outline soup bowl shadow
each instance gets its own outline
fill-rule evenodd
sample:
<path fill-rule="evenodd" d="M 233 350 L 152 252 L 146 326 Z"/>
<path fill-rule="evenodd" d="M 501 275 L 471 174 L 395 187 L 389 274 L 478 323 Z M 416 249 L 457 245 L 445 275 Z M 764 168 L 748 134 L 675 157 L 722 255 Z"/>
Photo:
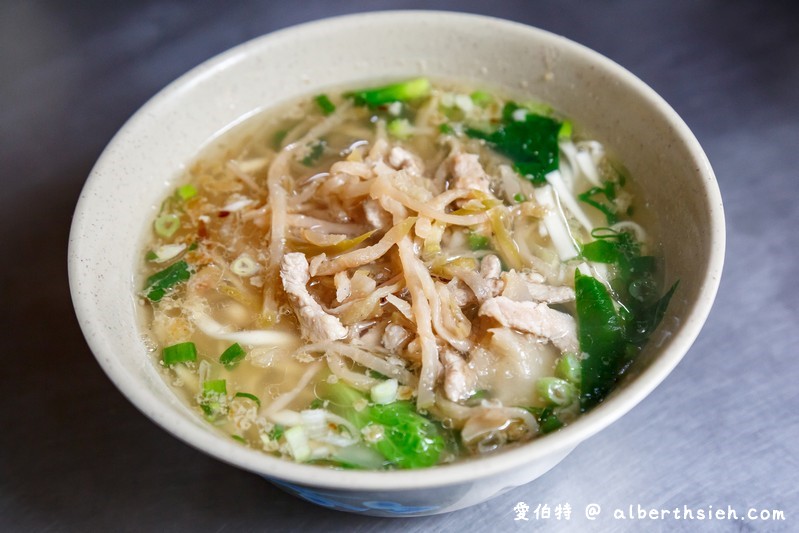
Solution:
<path fill-rule="evenodd" d="M 692 345 L 708 315 L 720 281 L 725 246 L 724 217 L 719 190 L 709 162 L 689 128 L 663 99 L 628 71 L 599 54 L 562 37 L 521 24 L 474 15 L 420 11 L 405 11 L 354 15 L 305 24 L 257 38 L 205 62 L 165 88 L 137 112 L 114 137 L 94 167 L 79 198 L 70 234 L 69 275 L 74 307 L 87 342 L 106 374 L 138 409 L 173 435 L 222 461 L 259 474 L 292 494 L 328 508 L 380 516 L 412 516 L 447 512 L 474 505 L 537 478 L 558 463 L 581 442 L 614 422 L 647 396 L 667 376 Z M 681 281 L 661 326 L 615 390 L 601 405 L 562 430 L 504 452 L 423 470 L 381 472 L 332 470 L 283 460 L 242 446 L 218 432 L 180 401 L 159 374 L 156 363 L 145 348 L 137 320 L 135 274 L 142 236 L 158 205 L 178 177 L 203 146 L 246 118 L 300 95 L 313 95 L 327 88 L 415 77 L 424 76 L 508 91 L 548 103 L 606 145 L 627 168 L 651 207 L 665 261 L 665 279 Z"/>

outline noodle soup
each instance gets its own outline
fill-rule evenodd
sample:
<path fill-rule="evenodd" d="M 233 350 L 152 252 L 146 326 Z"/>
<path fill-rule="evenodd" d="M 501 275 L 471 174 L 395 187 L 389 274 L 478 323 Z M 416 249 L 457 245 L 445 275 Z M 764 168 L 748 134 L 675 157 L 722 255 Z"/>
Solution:
<path fill-rule="evenodd" d="M 244 445 L 293 460 L 344 468 L 385 469 L 426 467 L 490 453 L 554 432 L 603 400 L 657 327 L 676 285 L 663 292 L 653 246 L 624 171 L 610 161 L 601 143 L 585 137 L 565 118 L 541 103 L 520 101 L 479 89 L 416 79 L 390 85 L 307 97 L 262 114 L 232 129 L 208 147 L 161 206 L 143 256 L 141 301 L 145 336 L 167 379 L 206 420 Z"/>

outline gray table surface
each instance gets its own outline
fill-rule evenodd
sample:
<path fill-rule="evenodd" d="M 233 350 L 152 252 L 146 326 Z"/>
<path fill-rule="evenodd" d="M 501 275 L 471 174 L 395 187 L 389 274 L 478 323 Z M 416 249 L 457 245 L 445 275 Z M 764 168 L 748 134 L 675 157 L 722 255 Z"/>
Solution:
<path fill-rule="evenodd" d="M 402 1 L 222 2 L 178 0 L 144 2 L 4 0 L 0 4 L 0 215 L 2 356 L 0 426 L 0 531 L 247 531 L 514 531 L 518 530 L 637 531 L 799 531 L 798 316 L 799 154 L 799 4 L 793 2 L 663 1 Z M 532 483 L 482 505 L 444 516 L 388 520 L 337 513 L 292 498 L 258 477 L 217 462 L 168 435 L 133 408 L 102 373 L 85 344 L 73 314 L 66 276 L 66 243 L 72 211 L 85 178 L 108 140 L 134 111 L 167 83 L 207 58 L 255 36 L 304 21 L 360 10 L 430 8 L 476 12 L 520 21 L 565 35 L 612 58 L 650 84 L 679 112 L 701 141 L 716 171 L 726 207 L 728 235 L 727 262 L 718 298 L 705 328 L 683 362 L 655 392 L 621 420 L 583 444 L 554 470 Z M 612 511 L 638 505 L 648 508 L 737 509 L 738 520 L 613 520 Z M 513 506 L 522 500 L 531 507 L 570 504 L 572 517 L 514 521 Z M 784 511 L 786 521 L 746 520 L 748 508 Z M 594 523 L 584 518 L 586 504 L 599 503 L 604 511 Z"/>

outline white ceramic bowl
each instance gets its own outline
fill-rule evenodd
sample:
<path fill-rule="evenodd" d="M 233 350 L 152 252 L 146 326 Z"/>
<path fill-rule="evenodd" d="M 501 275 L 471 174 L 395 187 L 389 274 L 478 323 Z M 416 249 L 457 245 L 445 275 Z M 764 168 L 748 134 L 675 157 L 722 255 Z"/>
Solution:
<path fill-rule="evenodd" d="M 722 204 L 714 174 L 697 140 L 674 111 L 649 87 L 612 61 L 567 39 L 517 23 L 471 15 L 439 12 L 409 11 L 355 15 L 319 21 L 283 30 L 245 43 L 202 64 L 161 91 L 130 119 L 110 143 L 92 171 L 77 206 L 70 237 L 69 272 L 74 306 L 88 343 L 108 376 L 144 414 L 185 442 L 221 460 L 262 475 L 309 501 L 336 509 L 386 516 L 433 514 L 450 511 L 478 503 L 539 477 L 566 456 L 576 445 L 622 416 L 658 385 L 686 353 L 706 319 L 719 284 L 725 244 Z M 143 344 L 136 324 L 134 270 L 140 251 L 138 244 L 155 207 L 170 189 L 170 182 L 211 138 L 252 113 L 298 95 L 309 94 L 329 86 L 352 86 L 384 79 L 400 79 L 423 75 L 506 88 L 548 102 L 608 146 L 621 159 L 654 207 L 667 263 L 666 279 L 682 281 L 661 328 L 669 330 L 649 346 L 615 392 L 600 406 L 565 429 L 517 448 L 484 458 L 424 470 L 387 472 L 336 471 L 284 461 L 244 447 L 214 431 L 179 400 L 161 378 Z"/>

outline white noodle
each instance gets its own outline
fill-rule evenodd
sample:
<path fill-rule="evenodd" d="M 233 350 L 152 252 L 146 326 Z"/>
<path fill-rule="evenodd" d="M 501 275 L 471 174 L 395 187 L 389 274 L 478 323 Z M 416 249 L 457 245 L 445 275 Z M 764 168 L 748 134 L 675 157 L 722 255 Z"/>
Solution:
<path fill-rule="evenodd" d="M 322 361 L 316 361 L 311 363 L 297 382 L 294 388 L 287 392 L 281 395 L 270 403 L 265 409 L 263 414 L 268 418 L 272 418 L 275 413 L 281 411 L 289 405 L 305 388 L 316 375 L 322 367 Z"/>
<path fill-rule="evenodd" d="M 410 237 L 404 237 L 398 245 L 400 258 L 412 300 L 412 308 L 415 318 L 419 343 L 421 348 L 422 362 L 417 392 L 417 407 L 426 409 L 435 403 L 434 389 L 440 366 L 438 358 L 438 349 L 433 331 L 430 304 L 418 268 L 419 261 L 413 250 L 413 245 Z M 422 268 L 427 272 L 426 267 L 422 264 Z"/>
<path fill-rule="evenodd" d="M 640 242 L 647 242 L 647 234 L 645 230 L 638 224 L 632 221 L 621 221 L 611 226 L 611 230 L 612 229 L 619 232 L 624 231 L 631 230 L 635 235 L 636 239 Z"/>
<path fill-rule="evenodd" d="M 266 194 L 266 190 L 255 182 L 255 178 L 246 172 L 238 162 L 234 160 L 229 160 L 226 166 L 234 175 L 256 192 L 262 195 Z M 266 163 L 266 159 L 261 159 L 263 165 Z"/>
<path fill-rule="evenodd" d="M 392 294 L 388 294 L 386 297 L 386 301 L 391 304 L 406 318 L 411 321 L 415 321 L 412 313 L 411 306 L 407 301 L 396 296 Z"/>
<path fill-rule="evenodd" d="M 600 187 L 602 186 L 599 174 L 590 154 L 579 150 L 576 155 L 576 160 L 584 177 L 594 185 Z"/>
<path fill-rule="evenodd" d="M 364 233 L 367 227 L 357 224 L 343 223 L 339 223 L 299 214 L 292 214 L 287 217 L 288 224 L 293 227 L 308 228 L 313 229 L 318 231 L 324 229 L 326 233 L 341 233 L 351 235 L 356 235 Z"/>
<path fill-rule="evenodd" d="M 434 208 L 429 205 L 429 200 L 425 202 L 415 199 L 406 193 L 394 187 L 384 174 L 374 180 L 370 194 L 372 198 L 380 200 L 383 197 L 388 197 L 398 202 L 404 206 L 424 216 L 450 224 L 462 226 L 470 226 L 482 223 L 487 219 L 485 213 L 466 215 L 457 215 L 449 214 Z"/>
<path fill-rule="evenodd" d="M 368 391 L 380 381 L 376 379 L 362 373 L 351 370 L 344 361 L 340 355 L 329 351 L 326 355 L 329 368 L 333 374 L 346 383 L 362 391 Z"/>
<path fill-rule="evenodd" d="M 390 363 L 385 359 L 376 355 L 376 354 L 355 346 L 336 341 L 313 344 L 303 347 L 301 352 L 310 353 L 332 353 L 349 358 L 355 362 L 365 367 L 378 372 L 386 376 L 395 378 L 404 385 L 415 386 L 417 381 L 415 375 L 404 368 Z"/>
<path fill-rule="evenodd" d="M 558 203 L 552 187 L 549 185 L 536 188 L 534 192 L 537 202 L 547 210 L 543 220 L 543 222 L 561 260 L 566 261 L 579 255 L 578 248 L 569 230 L 567 221 Z"/>
<path fill-rule="evenodd" d="M 337 272 L 364 265 L 375 261 L 381 257 L 405 235 L 410 231 L 411 227 L 416 221 L 415 217 L 411 217 L 396 225 L 383 236 L 376 244 L 341 254 L 333 259 L 327 260 L 315 266 L 312 265 L 311 276 L 322 276 L 335 274 Z"/>
<path fill-rule="evenodd" d="M 290 333 L 274 330 L 256 330 L 230 331 L 229 327 L 224 326 L 202 312 L 194 311 L 191 315 L 192 320 L 204 334 L 215 339 L 224 340 L 250 346 L 289 346 L 297 342 L 296 336 Z"/>
<path fill-rule="evenodd" d="M 580 206 L 577 200 L 572 193 L 567 187 L 563 181 L 561 174 L 557 169 L 545 175 L 546 180 L 554 189 L 558 196 L 558 200 L 563 203 L 573 216 L 586 230 L 590 234 L 594 227 L 590 220 Z"/>

